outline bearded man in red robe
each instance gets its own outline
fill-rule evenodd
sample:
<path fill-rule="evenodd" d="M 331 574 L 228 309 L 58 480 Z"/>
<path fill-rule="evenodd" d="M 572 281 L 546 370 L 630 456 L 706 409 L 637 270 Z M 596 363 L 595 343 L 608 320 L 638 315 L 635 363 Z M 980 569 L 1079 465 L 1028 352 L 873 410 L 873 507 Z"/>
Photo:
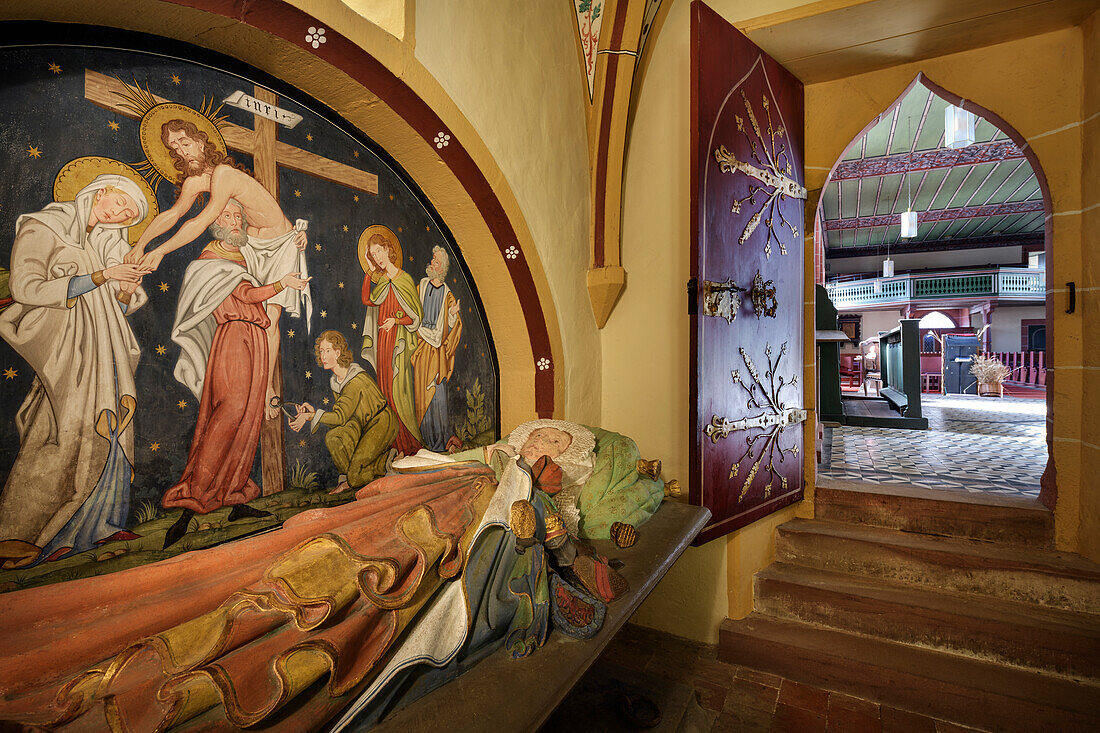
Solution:
<path fill-rule="evenodd" d="M 271 377 L 268 354 L 268 329 L 273 326 L 264 303 L 287 287 L 301 291 L 309 281 L 292 272 L 273 283 L 261 285 L 248 271 L 240 247 L 247 243 L 244 208 L 231 199 L 210 229 L 214 239 L 186 269 L 171 338 L 182 350 L 173 375 L 200 399 L 200 408 L 187 464 L 178 483 L 167 491 L 161 502 L 165 508 L 183 508 L 183 512 L 166 534 L 165 549 L 183 537 L 194 513 L 205 514 L 230 505 L 229 521 L 271 515 L 246 504 L 262 493 L 250 477 L 259 439 Z"/>

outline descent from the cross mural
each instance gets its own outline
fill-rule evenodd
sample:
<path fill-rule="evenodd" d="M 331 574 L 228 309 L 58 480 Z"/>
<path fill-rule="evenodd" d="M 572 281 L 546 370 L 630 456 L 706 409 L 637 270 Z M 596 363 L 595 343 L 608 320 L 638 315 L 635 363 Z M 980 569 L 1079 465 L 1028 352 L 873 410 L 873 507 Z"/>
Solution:
<path fill-rule="evenodd" d="M 12 590 L 126 569 L 276 528 L 298 512 L 348 503 L 401 452 L 459 450 L 492 442 L 498 436 L 498 382 L 486 322 L 457 246 L 423 195 L 385 154 L 295 100 L 208 66 L 127 51 L 45 48 L 0 51 L 7 76 L 0 83 L 2 126 L 25 131 L 16 146 L 0 143 L 0 166 L 26 185 L 0 192 L 0 226 L 17 235 L 0 246 L 0 390 L 9 419 L 0 421 L 0 590 Z M 360 271 L 359 233 L 382 228 L 400 241 L 403 306 L 370 331 L 381 347 L 367 351 L 365 319 L 386 306 L 348 275 Z M 401 353 L 384 345 L 397 328 L 404 335 Z M 396 440 L 399 420 L 416 442 Z M 80 112 L 43 117 L 42 109 Z M 71 462 L 80 471 L 58 471 Z"/>

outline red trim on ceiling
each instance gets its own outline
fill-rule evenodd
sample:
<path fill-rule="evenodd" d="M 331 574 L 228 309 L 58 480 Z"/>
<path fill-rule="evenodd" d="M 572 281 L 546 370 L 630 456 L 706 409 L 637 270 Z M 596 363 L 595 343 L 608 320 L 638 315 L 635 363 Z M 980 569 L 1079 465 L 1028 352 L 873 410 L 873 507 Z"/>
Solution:
<path fill-rule="evenodd" d="M 845 161 L 839 163 L 830 179 L 831 182 L 875 176 L 906 173 L 912 171 L 921 171 L 1021 159 L 1026 158 L 1023 152 L 1014 142 L 1008 141 L 978 143 L 956 150 L 944 148 L 920 152 L 899 154 Z"/>
<path fill-rule="evenodd" d="M 552 417 L 554 409 L 554 365 L 549 335 L 533 276 L 510 220 L 487 179 L 454 132 L 447 129 L 438 114 L 403 81 L 367 52 L 345 37 L 326 27 L 326 42 L 316 49 L 305 43 L 306 30 L 311 26 L 322 27 L 325 23 L 279 0 L 167 0 L 173 3 L 235 19 L 295 44 L 344 72 L 375 94 L 426 140 L 430 141 L 440 132 L 451 134 L 450 144 L 437 151 L 472 199 L 491 232 L 503 257 L 506 249 L 513 245 L 517 254 L 512 259 L 504 258 L 521 306 L 536 364 L 531 365 L 535 376 L 535 408 L 539 417 Z M 549 362 L 549 368 L 539 369 L 536 365 L 543 358 Z M 217 49 L 231 54 L 232 49 Z"/>
<path fill-rule="evenodd" d="M 1045 204 L 1041 199 L 1025 201 L 918 212 L 918 222 L 933 222 L 1016 214 L 1041 212 L 1045 210 Z M 845 230 L 884 226 L 898 225 L 900 221 L 898 213 L 874 216 L 831 220 L 825 221 L 824 228 L 829 231 Z"/>

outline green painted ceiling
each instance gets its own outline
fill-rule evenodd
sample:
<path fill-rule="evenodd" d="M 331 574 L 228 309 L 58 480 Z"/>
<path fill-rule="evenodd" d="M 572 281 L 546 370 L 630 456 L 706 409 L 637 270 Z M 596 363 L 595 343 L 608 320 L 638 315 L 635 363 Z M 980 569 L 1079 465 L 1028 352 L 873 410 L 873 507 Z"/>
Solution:
<path fill-rule="evenodd" d="M 844 219 L 898 214 L 905 211 L 910 194 L 914 211 L 922 212 L 1015 202 L 1043 200 L 1039 185 L 1027 159 L 1020 158 L 904 173 L 910 154 L 944 147 L 944 111 L 948 103 L 918 83 L 874 127 L 853 142 L 841 161 L 870 161 L 887 155 L 901 156 L 902 172 L 829 182 L 821 201 L 827 249 L 889 245 L 892 252 L 901 252 L 911 243 L 1042 232 L 1043 212 L 961 218 L 950 221 L 920 222 L 915 239 L 900 239 L 900 217 L 889 224 L 829 231 L 828 222 Z M 975 143 L 1009 141 L 1008 137 L 987 120 L 977 120 Z M 965 241 L 958 241 L 958 247 L 966 247 Z"/>

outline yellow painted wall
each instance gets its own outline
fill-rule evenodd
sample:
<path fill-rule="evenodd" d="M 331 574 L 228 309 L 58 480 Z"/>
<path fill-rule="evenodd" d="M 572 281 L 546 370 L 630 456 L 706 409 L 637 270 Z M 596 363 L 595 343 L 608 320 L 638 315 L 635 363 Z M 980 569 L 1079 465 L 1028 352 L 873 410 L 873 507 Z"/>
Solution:
<path fill-rule="evenodd" d="M 1084 95 L 1081 114 L 1082 154 L 1082 182 L 1081 221 L 1083 264 L 1078 285 L 1078 306 L 1082 323 L 1081 331 L 1086 339 L 1083 350 L 1083 378 L 1085 412 L 1083 416 L 1081 453 L 1083 461 L 1082 477 L 1091 477 L 1081 486 L 1081 508 L 1079 542 L 1082 554 L 1100 560 L 1100 478 L 1100 414 L 1100 296 L 1100 163 L 1100 11 L 1092 15 L 1082 26 L 1084 50 Z"/>
<path fill-rule="evenodd" d="M 622 298 L 603 331 L 603 425 L 633 435 L 644 454 L 663 458 L 666 476 L 688 477 L 688 322 L 684 287 L 689 274 L 689 2 L 673 2 L 647 59 L 626 155 L 623 200 L 623 264 L 629 276 Z M 806 140 L 807 188 L 820 188 L 830 167 L 862 128 L 895 100 L 920 70 L 937 83 L 1000 114 L 1032 143 L 1050 180 L 1055 214 L 1054 282 L 1086 278 L 1100 286 L 1100 249 L 1093 238 L 1086 276 L 1081 233 L 1082 183 L 1082 136 L 1087 128 L 1092 134 L 1090 206 L 1100 200 L 1100 154 L 1095 141 L 1096 120 L 1081 126 L 1084 69 L 1100 69 L 1095 15 L 1089 31 L 1092 41 L 1088 65 L 1083 55 L 1082 28 L 1074 28 L 806 87 Z M 740 619 L 752 610 L 752 575 L 774 560 L 774 527 L 794 516 L 812 516 L 811 498 L 703 548 L 691 549 L 635 616 L 640 623 L 711 642 L 724 615 Z M 1058 371 L 1055 403 L 1059 498 L 1056 521 L 1058 547 L 1097 556 L 1100 531 L 1078 533 L 1079 522 L 1100 530 L 1100 500 L 1095 489 L 1082 491 L 1082 368 Z M 1082 366 L 1085 351 L 1090 354 L 1091 406 L 1100 405 L 1100 335 L 1083 342 L 1081 315 L 1066 316 L 1055 308 L 1056 366 Z M 709 3 L 732 23 L 760 12 L 730 0 Z M 1092 475 L 1100 475 L 1100 418 L 1092 418 L 1089 435 Z M 1091 308 L 1093 333 L 1100 334 L 1099 289 L 1078 294 L 1079 308 Z M 1090 78 L 1091 114 L 1100 106 L 1099 73 Z M 812 281 L 812 248 L 806 248 L 807 280 Z M 808 496 L 812 496 L 812 468 L 808 470 Z M 807 354 L 813 349 L 807 322 Z M 725 593 L 726 609 L 714 601 Z M 813 455 L 809 435 L 805 455 Z M 810 388 L 804 402 L 814 404 Z M 1087 215 L 1100 218 L 1100 208 Z"/>
<path fill-rule="evenodd" d="M 529 228 L 558 310 L 564 355 L 564 368 L 559 364 L 567 393 L 562 417 L 591 424 L 600 424 L 601 344 L 589 304 L 585 280 L 589 257 L 589 193 L 584 78 L 573 30 L 575 21 L 568 2 L 502 3 L 492 0 L 418 0 L 416 7 L 416 57 L 451 97 L 488 147 L 516 197 Z"/>

